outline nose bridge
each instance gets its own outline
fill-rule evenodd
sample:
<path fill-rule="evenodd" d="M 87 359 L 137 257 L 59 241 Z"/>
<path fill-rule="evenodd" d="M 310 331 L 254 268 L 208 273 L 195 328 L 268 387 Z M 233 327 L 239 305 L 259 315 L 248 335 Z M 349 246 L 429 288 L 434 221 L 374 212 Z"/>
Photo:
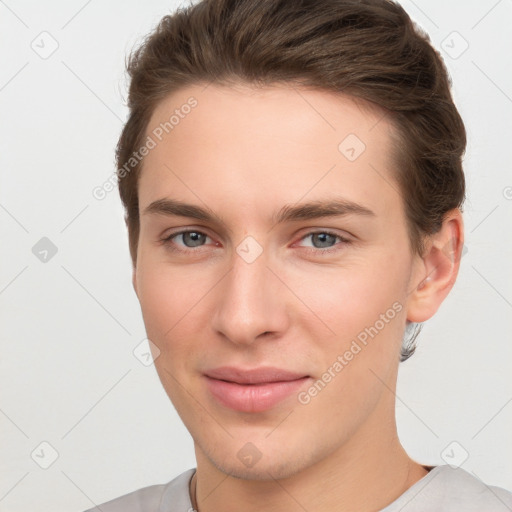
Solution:
<path fill-rule="evenodd" d="M 213 321 L 213 326 L 216 331 L 223 334 L 234 343 L 252 343 L 261 333 L 282 331 L 284 325 L 284 309 L 279 298 L 279 287 L 273 274 L 267 267 L 268 261 L 267 255 L 262 249 L 258 249 L 252 240 L 245 240 L 238 246 L 233 254 L 232 267 L 223 280 L 223 285 L 220 291 Z"/>

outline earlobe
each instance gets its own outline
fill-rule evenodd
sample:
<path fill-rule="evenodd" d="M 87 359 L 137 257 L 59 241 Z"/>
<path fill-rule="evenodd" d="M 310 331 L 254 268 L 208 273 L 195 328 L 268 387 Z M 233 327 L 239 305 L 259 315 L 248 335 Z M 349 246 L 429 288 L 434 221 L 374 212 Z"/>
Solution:
<path fill-rule="evenodd" d="M 423 255 L 411 277 L 410 285 L 412 289 L 409 295 L 407 319 L 412 322 L 422 323 L 434 315 L 454 285 L 459 270 L 464 240 L 463 223 L 461 210 L 455 209 L 447 213 L 440 230 L 429 237 L 425 254 Z"/>

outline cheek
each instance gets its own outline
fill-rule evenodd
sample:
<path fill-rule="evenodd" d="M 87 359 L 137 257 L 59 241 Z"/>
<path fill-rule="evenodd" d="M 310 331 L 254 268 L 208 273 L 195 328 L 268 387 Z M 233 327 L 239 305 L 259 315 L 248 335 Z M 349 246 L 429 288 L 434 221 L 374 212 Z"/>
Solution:
<path fill-rule="evenodd" d="M 392 278 L 376 287 L 373 282 L 375 275 L 370 275 L 371 279 L 351 274 L 342 282 L 331 281 L 331 285 L 324 294 L 316 294 L 317 300 L 316 310 L 323 321 L 336 333 L 325 337 L 311 336 L 317 346 L 311 359 L 317 361 L 315 377 L 322 382 L 317 382 L 316 390 L 311 390 L 312 404 L 312 411 L 330 411 L 329 418 L 324 420 L 335 431 L 340 424 L 355 424 L 373 410 L 383 393 L 388 393 L 382 381 L 390 383 L 390 376 L 397 365 L 405 320 L 405 310 L 400 286 Z M 320 297 L 324 298 L 322 308 Z"/>
<path fill-rule="evenodd" d="M 146 260 L 143 264 L 139 263 L 137 280 L 138 286 L 138 294 L 147 337 L 158 347 L 158 356 L 154 360 L 154 365 L 161 382 L 169 397 L 179 411 L 187 402 L 187 398 L 183 391 L 183 386 L 188 389 L 190 385 L 187 379 L 192 369 L 188 367 L 194 363 L 190 352 L 193 340 L 197 339 L 198 329 L 202 329 L 194 315 L 205 292 L 199 288 L 196 283 L 201 281 L 192 279 L 181 271 L 164 267 L 155 263 L 151 264 Z"/>
<path fill-rule="evenodd" d="M 179 283 L 173 282 L 169 279 L 167 275 L 151 271 L 142 270 L 138 277 L 138 281 L 139 299 L 146 328 L 149 337 L 154 336 L 155 340 L 162 341 L 162 336 L 178 321 L 180 312 L 179 290 Z"/>
<path fill-rule="evenodd" d="M 146 261 L 139 263 L 137 279 L 138 294 L 145 326 L 148 337 L 158 345 L 161 350 L 167 350 L 168 340 L 174 337 L 174 333 L 186 322 L 187 314 L 200 299 L 201 291 L 198 287 L 198 281 L 193 281 L 181 272 L 167 269 L 160 265 Z"/>
<path fill-rule="evenodd" d="M 366 261 L 352 261 L 346 265 L 335 267 L 320 266 L 316 267 L 310 266 L 307 273 L 300 268 L 287 272 L 286 281 L 311 312 L 301 319 L 308 318 L 321 329 L 322 335 L 326 334 L 331 342 L 334 338 L 341 341 L 353 338 L 366 328 L 378 322 L 377 327 L 381 327 L 381 315 L 385 315 L 386 331 L 391 334 L 390 325 L 401 324 L 403 318 L 399 314 L 407 293 L 406 288 L 407 278 L 405 274 L 406 262 L 392 262 L 390 258 L 379 257 L 366 259 Z M 394 330 L 395 335 L 400 328 Z M 308 328 L 313 328 L 311 322 Z"/>
<path fill-rule="evenodd" d="M 307 315 L 308 323 L 301 326 L 309 331 L 309 337 L 315 344 L 311 359 L 317 362 L 316 369 L 319 373 L 316 377 L 329 382 L 328 389 L 317 403 L 319 407 L 323 404 L 328 408 L 335 405 L 340 416 L 356 408 L 360 410 L 371 409 L 382 390 L 382 384 L 376 375 L 387 381 L 389 373 L 397 364 L 405 323 L 406 313 L 404 303 L 407 294 L 406 261 L 391 261 L 391 257 L 386 258 L 381 256 L 363 263 L 355 263 L 348 268 L 329 269 L 319 268 L 317 272 L 293 277 L 298 287 L 298 294 L 321 319 L 321 324 L 313 314 Z"/>

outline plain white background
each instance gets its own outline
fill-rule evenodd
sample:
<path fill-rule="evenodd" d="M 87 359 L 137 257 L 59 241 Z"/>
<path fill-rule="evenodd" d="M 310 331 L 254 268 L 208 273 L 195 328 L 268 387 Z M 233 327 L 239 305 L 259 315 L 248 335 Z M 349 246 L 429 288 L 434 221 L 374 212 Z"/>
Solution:
<path fill-rule="evenodd" d="M 0 426 L 2 437 L 0 456 L 0 511 L 80 511 L 144 486 L 166 482 L 195 465 L 192 441 L 161 386 L 153 366 L 146 366 L 132 353 L 146 337 L 139 306 L 131 284 L 131 268 L 122 209 L 116 189 L 100 202 L 91 193 L 114 172 L 114 148 L 127 113 L 124 56 L 163 16 L 176 8 L 177 2 L 89 1 L 14 2 L 0 1 L 0 99 L 2 107 L 0 143 L 1 166 L 0 215 L 3 242 L 0 272 L 1 339 Z M 404 7 L 441 51 L 453 80 L 453 95 L 469 132 L 465 165 L 468 189 L 465 215 L 467 249 L 454 290 L 420 335 L 418 352 L 401 366 L 397 394 L 397 416 L 400 438 L 411 455 L 423 464 L 444 464 L 447 454 L 462 463 L 462 467 L 487 483 L 512 489 L 512 380 L 509 375 L 512 350 L 511 198 L 512 82 L 510 63 L 512 4 L 510 0 L 447 1 L 403 0 Z M 48 250 L 46 262 L 40 260 L 42 250 Z"/>

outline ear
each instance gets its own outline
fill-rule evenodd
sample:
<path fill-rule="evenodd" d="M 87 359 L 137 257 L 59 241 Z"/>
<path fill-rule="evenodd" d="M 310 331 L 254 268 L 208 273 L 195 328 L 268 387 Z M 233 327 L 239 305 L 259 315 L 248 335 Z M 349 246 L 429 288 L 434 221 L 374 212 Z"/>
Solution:
<path fill-rule="evenodd" d="M 416 255 L 417 259 L 411 274 L 410 289 L 407 311 L 407 321 L 420 323 L 426 321 L 434 315 L 453 286 L 458 274 L 464 243 L 464 232 L 462 215 L 459 209 L 453 209 L 446 214 L 441 228 L 438 232 L 428 237 L 425 252 L 423 256 Z"/>

